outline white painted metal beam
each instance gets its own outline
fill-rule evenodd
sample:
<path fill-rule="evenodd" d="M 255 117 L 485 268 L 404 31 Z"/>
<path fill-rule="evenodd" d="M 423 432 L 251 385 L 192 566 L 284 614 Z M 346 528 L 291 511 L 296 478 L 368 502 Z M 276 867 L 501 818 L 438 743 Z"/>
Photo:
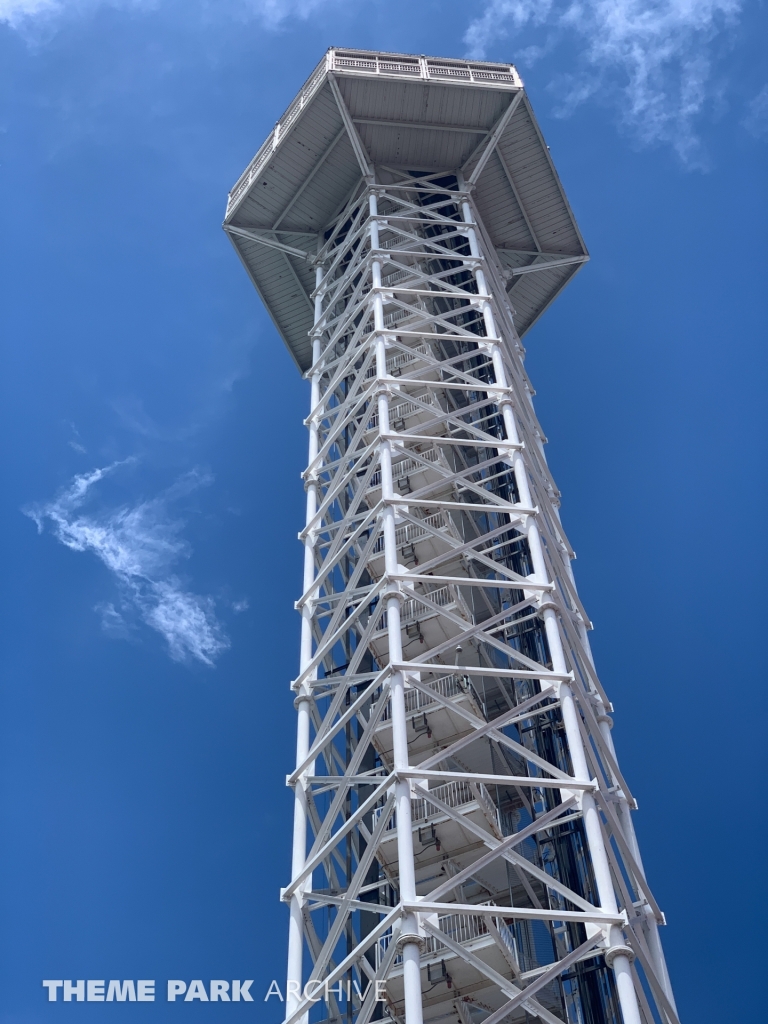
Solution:
<path fill-rule="evenodd" d="M 273 248 L 303 260 L 312 261 L 315 256 L 305 250 L 285 244 L 265 233 L 252 229 L 226 224 L 225 229 L 228 234 L 254 241 L 269 248 Z"/>
<path fill-rule="evenodd" d="M 466 183 L 471 187 L 476 184 L 488 160 L 495 150 L 503 133 L 525 94 L 521 90 L 510 102 L 487 138 L 465 163 L 462 169 L 463 174 L 475 163 Z"/>
<path fill-rule="evenodd" d="M 373 165 L 357 130 L 338 86 L 335 76 L 331 74 L 328 79 L 338 108 L 342 118 L 348 136 L 364 177 L 369 180 L 373 175 Z"/>

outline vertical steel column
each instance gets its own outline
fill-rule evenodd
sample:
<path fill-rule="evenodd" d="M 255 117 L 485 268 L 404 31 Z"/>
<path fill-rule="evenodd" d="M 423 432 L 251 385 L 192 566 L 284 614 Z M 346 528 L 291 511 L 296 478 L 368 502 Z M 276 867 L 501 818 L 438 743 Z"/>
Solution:
<path fill-rule="evenodd" d="M 650 907 L 646 903 L 646 926 L 648 942 L 651 959 L 659 981 L 672 1007 L 676 1010 L 676 1006 L 658 928 L 658 923 Z M 631 811 L 625 793 L 619 788 L 617 792 L 618 800 L 616 806 L 617 816 L 623 833 L 639 868 L 644 874 L 644 867 L 631 816 Z M 596 715 L 603 740 L 616 761 L 616 754 L 611 732 L 613 724 L 611 717 L 606 713 L 601 698 L 599 702 L 600 709 Z M 645 894 L 641 890 L 638 895 L 642 898 Z"/>
<path fill-rule="evenodd" d="M 616 914 L 618 909 L 596 804 L 592 795 L 585 791 L 582 795 L 582 814 L 597 888 L 600 907 L 605 913 Z M 624 943 L 621 931 L 617 926 L 610 926 L 605 961 L 613 968 L 624 1024 L 642 1024 L 629 958 L 631 952 Z M 570 686 L 560 682 L 558 692 L 574 776 L 578 781 L 590 781 L 590 776 L 578 722 L 579 713 Z M 508 389 L 508 385 L 485 276 L 480 264 L 476 264 L 474 270 L 497 386 Z M 568 674 L 555 608 L 542 602 L 543 621 L 555 673 Z M 539 532 L 534 517 L 530 517 L 527 535 L 536 582 L 549 583 Z M 533 507 L 525 462 L 521 451 L 515 451 L 512 460 L 520 501 L 524 507 Z M 508 390 L 498 399 L 508 440 L 519 445 L 519 436 L 511 399 Z M 471 255 L 477 259 L 481 257 L 469 202 L 462 202 L 462 217 L 468 226 L 467 233 Z"/>
<path fill-rule="evenodd" d="M 381 261 L 374 255 L 372 266 L 374 326 L 378 388 L 378 426 L 380 437 L 379 451 L 381 474 L 385 568 L 386 574 L 396 574 L 398 570 L 396 535 L 391 443 L 386 436 L 389 432 L 389 390 L 382 382 L 387 375 L 383 312 Z M 415 871 L 411 811 L 411 786 L 407 779 L 398 778 L 395 784 L 398 861 L 400 900 L 413 903 L 416 899 Z M 400 941 L 402 945 L 405 1012 L 406 1024 L 422 1024 L 423 1019 L 420 968 L 420 938 L 415 914 L 409 913 L 403 917 Z M 409 762 L 403 672 L 397 671 L 390 676 L 390 690 L 394 769 L 396 773 L 408 768 Z M 403 659 L 401 628 L 401 595 L 398 583 L 390 582 L 386 591 L 387 626 L 390 663 L 401 663 Z M 371 248 L 374 252 L 379 248 L 378 209 L 376 193 L 371 191 L 369 198 L 370 232 Z"/>
<path fill-rule="evenodd" d="M 303 907 L 304 891 L 311 888 L 311 875 L 291 897 L 290 908 L 286 996 L 286 1015 L 290 1016 L 299 1005 L 303 974 Z M 306 776 L 313 775 L 314 767 L 311 763 L 296 782 L 295 791 L 291 881 L 297 878 L 304 867 L 306 855 L 307 825 Z M 311 678 L 303 682 L 295 701 L 297 709 L 297 730 L 296 765 L 300 767 L 309 752 L 310 726 Z M 312 660 L 312 601 L 308 600 L 302 608 L 300 651 L 300 674 Z M 311 529 L 306 535 L 304 551 L 303 593 L 307 593 L 313 581 L 315 573 L 315 533 Z M 314 519 L 318 503 L 316 467 L 307 477 L 306 525 Z M 318 453 L 318 426 L 314 417 L 309 424 L 308 466 L 312 465 Z M 316 293 L 314 310 L 314 323 L 318 322 L 322 313 L 322 268 L 316 268 Z M 320 395 L 320 372 L 313 368 L 311 379 L 310 415 L 316 409 Z M 320 339 L 316 336 L 313 340 L 313 367 L 317 366 L 321 353 Z M 308 1021 L 308 1014 L 301 1017 L 302 1023 Z"/>

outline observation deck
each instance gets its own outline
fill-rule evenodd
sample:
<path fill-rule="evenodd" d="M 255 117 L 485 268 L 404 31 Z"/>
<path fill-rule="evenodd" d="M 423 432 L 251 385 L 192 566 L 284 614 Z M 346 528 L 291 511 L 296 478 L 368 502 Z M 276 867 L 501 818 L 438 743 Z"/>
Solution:
<path fill-rule="evenodd" d="M 589 256 L 518 74 L 514 65 L 330 48 L 229 193 L 224 228 L 300 371 L 307 371 L 311 362 L 310 332 L 313 325 L 314 256 L 323 243 L 325 231 L 358 180 L 368 177 L 384 182 L 391 173 L 461 170 L 473 189 L 474 202 L 500 263 L 519 336 L 527 332 Z"/>

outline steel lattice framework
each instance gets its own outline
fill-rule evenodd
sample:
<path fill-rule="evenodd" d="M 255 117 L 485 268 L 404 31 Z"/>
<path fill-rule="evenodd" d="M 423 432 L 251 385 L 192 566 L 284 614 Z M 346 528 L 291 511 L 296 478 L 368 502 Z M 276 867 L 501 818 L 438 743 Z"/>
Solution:
<path fill-rule="evenodd" d="M 349 116 L 343 119 L 359 168 L 356 182 L 307 257 L 314 271 L 309 459 L 304 478 L 307 494 L 300 667 L 295 689 L 298 724 L 292 871 L 282 897 L 290 904 L 287 1024 L 326 1019 L 364 1024 L 383 1017 L 406 1024 L 454 1019 L 467 1024 L 528 1021 L 678 1023 L 658 933 L 664 918 L 646 882 L 631 820 L 634 799 L 617 763 L 611 736 L 611 706 L 595 671 L 587 635 L 589 620 L 579 600 L 570 564 L 573 554 L 560 522 L 558 492 L 548 469 L 504 272 L 474 203 L 473 188 L 501 133 L 492 131 L 464 166 L 429 172 L 376 166 Z"/>

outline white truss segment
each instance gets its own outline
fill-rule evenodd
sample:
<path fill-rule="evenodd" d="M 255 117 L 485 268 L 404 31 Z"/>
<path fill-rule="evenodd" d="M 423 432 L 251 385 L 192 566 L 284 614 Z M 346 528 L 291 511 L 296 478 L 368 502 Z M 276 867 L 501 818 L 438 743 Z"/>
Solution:
<path fill-rule="evenodd" d="M 283 897 L 291 906 L 285 1024 L 345 1018 L 363 1024 L 383 1018 L 410 1024 L 454 1018 L 468 1024 L 582 1022 L 586 1011 L 607 1024 L 678 1024 L 658 933 L 664 918 L 648 887 L 631 821 L 632 798 L 618 765 L 610 731 L 612 708 L 596 675 L 558 506 L 502 274 L 459 173 L 407 174 L 377 168 L 360 181 L 324 233 L 316 257 L 307 490 L 300 667 L 294 687 L 298 717 L 292 872 Z M 335 988 L 328 1004 L 312 996 L 322 984 Z M 378 980 L 387 994 L 382 1004 L 367 987 Z"/>

